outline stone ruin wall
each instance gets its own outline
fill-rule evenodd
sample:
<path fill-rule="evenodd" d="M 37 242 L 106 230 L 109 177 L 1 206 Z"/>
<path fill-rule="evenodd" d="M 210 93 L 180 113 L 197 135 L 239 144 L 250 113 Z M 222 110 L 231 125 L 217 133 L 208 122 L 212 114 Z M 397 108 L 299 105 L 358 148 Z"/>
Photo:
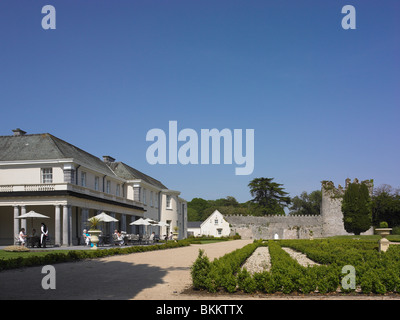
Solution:
<path fill-rule="evenodd" d="M 323 237 L 322 221 L 321 216 L 263 216 L 265 217 L 251 216 L 234 215 L 230 216 L 224 216 L 225 220 L 231 225 L 232 234 L 238 233 L 243 239 L 274 239 L 277 233 L 279 239 L 309 239 L 312 233 L 313 237 Z"/>
<path fill-rule="evenodd" d="M 274 239 L 277 235 L 279 239 L 309 239 L 311 235 L 315 238 L 342 235 L 351 235 L 344 230 L 343 215 L 341 210 L 342 196 L 345 190 L 339 185 L 337 189 L 331 181 L 322 181 L 322 193 L 321 214 L 314 216 L 252 216 L 244 216 L 240 215 L 224 216 L 225 220 L 231 225 L 231 230 L 232 234 L 238 233 L 244 239 Z M 372 180 L 367 180 L 362 183 L 367 183 L 372 194 L 373 185 Z M 373 234 L 373 228 L 361 234 Z M 351 179 L 346 179 L 346 189 Z M 358 183 L 358 179 L 354 179 L 354 183 Z"/>

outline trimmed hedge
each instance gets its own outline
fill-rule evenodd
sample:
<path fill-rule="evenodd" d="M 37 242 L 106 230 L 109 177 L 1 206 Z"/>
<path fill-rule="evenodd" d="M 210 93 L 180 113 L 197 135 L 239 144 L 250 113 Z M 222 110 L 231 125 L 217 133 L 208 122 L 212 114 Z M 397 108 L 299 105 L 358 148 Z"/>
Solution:
<path fill-rule="evenodd" d="M 204 289 L 210 292 L 215 292 L 222 289 L 228 292 L 232 292 L 236 291 L 237 283 L 237 279 L 236 274 L 240 271 L 240 267 L 261 243 L 262 242 L 255 242 L 244 247 L 236 250 L 210 262 L 209 258 L 205 256 L 203 250 L 199 250 L 199 255 L 191 268 L 191 272 L 193 284 L 193 287 L 197 289 Z"/>
<path fill-rule="evenodd" d="M 400 293 L 400 246 L 392 245 L 386 253 L 378 252 L 376 242 L 353 240 L 326 239 L 322 240 L 271 240 L 265 243 L 255 242 L 211 262 L 201 251 L 191 270 L 194 289 L 202 289 L 212 292 L 223 291 L 234 292 L 239 290 L 248 293 L 260 292 L 267 293 L 273 293 L 280 292 L 286 294 L 297 292 L 305 294 L 316 292 L 323 294 L 335 292 L 339 289 L 344 293 L 357 291 L 366 294 L 372 293 L 381 294 L 389 292 Z M 240 267 L 256 248 L 262 245 L 268 246 L 271 257 L 271 271 L 251 274 L 245 269 L 241 270 Z M 290 247 L 305 254 L 311 259 L 323 265 L 303 267 L 286 252 L 281 247 Z M 344 266 L 349 265 L 354 266 L 356 273 L 356 289 L 344 289 L 341 282 L 347 274 L 342 272 Z"/>
<path fill-rule="evenodd" d="M 190 245 L 190 242 L 184 240 L 180 240 L 176 242 L 168 242 L 161 245 L 139 246 L 125 247 L 121 247 L 99 250 L 74 250 L 63 252 L 51 253 L 41 256 L 20 257 L 9 259 L 0 259 L 0 271 L 14 268 L 53 264 L 63 262 L 77 261 L 77 260 L 97 258 L 116 255 L 128 254 L 132 253 L 176 248 Z"/>

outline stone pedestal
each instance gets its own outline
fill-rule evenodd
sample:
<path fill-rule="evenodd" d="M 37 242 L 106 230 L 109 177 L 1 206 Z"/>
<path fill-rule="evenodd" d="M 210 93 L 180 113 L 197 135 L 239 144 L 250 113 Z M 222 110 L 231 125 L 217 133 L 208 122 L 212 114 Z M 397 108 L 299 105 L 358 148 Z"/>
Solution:
<path fill-rule="evenodd" d="M 385 238 L 383 238 L 379 240 L 379 252 L 386 252 L 388 250 L 390 242 Z"/>
<path fill-rule="evenodd" d="M 392 228 L 379 228 L 375 229 L 376 233 L 380 235 L 382 238 L 378 241 L 379 245 L 379 252 L 385 252 L 388 250 L 390 243 L 388 239 L 386 239 L 386 236 L 389 235 Z"/>

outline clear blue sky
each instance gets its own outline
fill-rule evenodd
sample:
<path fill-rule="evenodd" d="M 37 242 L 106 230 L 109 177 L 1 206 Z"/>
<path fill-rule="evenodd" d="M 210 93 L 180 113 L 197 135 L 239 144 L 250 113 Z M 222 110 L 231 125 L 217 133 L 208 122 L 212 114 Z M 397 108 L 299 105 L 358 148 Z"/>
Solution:
<path fill-rule="evenodd" d="M 197 197 L 215 199 L 232 195 L 242 202 L 251 199 L 247 185 L 254 177 L 274 177 L 292 196 L 320 189 L 320 180 L 330 180 L 343 185 L 346 178 L 375 179 L 375 186 L 384 183 L 400 188 L 400 125 L 400 37 L 400 2 L 396 0 L 369 1 L 275 0 L 186 0 L 64 1 L 50 0 L 43 1 L 1 0 L 0 5 L 0 135 L 12 134 L 11 130 L 19 127 L 31 134 L 48 132 L 97 156 L 110 155 L 164 182 L 169 188 L 182 191 L 181 196 L 188 200 Z M 235 176 L 234 165 L 149 165 L 146 160 L 146 151 L 151 143 L 144 140 L 149 129 L 160 128 L 167 132 L 169 120 L 178 120 L 178 129 L 191 128 L 200 133 L 200 129 L 255 129 L 255 170 L 250 176 Z M 347 4 L 355 5 L 357 30 L 345 30 L 341 28 L 342 7 Z M 56 7 L 56 30 L 43 30 L 41 9 L 46 3 Z"/>

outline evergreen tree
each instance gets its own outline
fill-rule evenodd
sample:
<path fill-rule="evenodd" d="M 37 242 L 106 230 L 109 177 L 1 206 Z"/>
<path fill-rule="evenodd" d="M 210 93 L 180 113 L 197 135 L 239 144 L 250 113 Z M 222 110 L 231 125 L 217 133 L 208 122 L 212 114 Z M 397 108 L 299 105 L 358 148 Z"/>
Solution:
<path fill-rule="evenodd" d="M 265 215 L 285 215 L 284 207 L 288 206 L 291 202 L 291 200 L 287 192 L 283 191 L 282 184 L 277 183 L 271 181 L 275 178 L 254 178 L 249 184 L 251 196 L 255 197 L 251 200 L 255 205 L 256 214 Z"/>
<path fill-rule="evenodd" d="M 372 224 L 372 218 L 371 201 L 368 188 L 364 183 L 359 184 L 357 183 L 350 183 L 347 188 L 344 194 L 343 198 L 342 207 L 344 227 L 347 232 L 357 235 L 368 230 Z"/>

